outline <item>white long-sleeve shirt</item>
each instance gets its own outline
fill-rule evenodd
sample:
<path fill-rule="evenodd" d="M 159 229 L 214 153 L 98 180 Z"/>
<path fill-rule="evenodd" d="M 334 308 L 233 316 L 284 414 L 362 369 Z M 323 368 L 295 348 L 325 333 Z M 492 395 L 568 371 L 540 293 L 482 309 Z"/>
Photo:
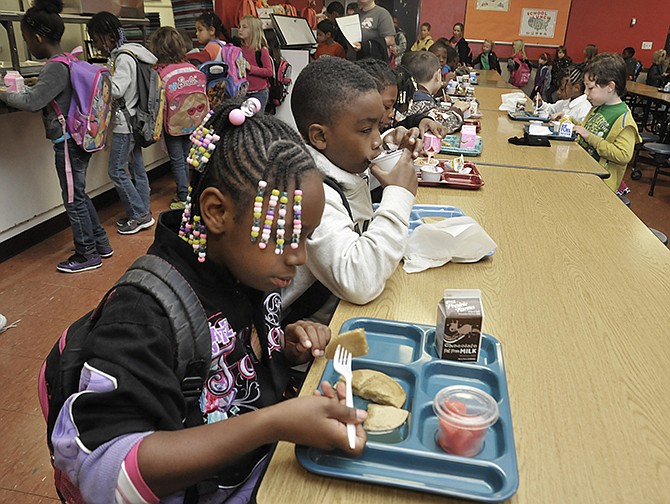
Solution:
<path fill-rule="evenodd" d="M 284 307 L 288 307 L 317 280 L 324 284 L 336 297 L 357 304 L 365 304 L 376 298 L 383 290 L 387 280 L 395 270 L 402 258 L 408 236 L 409 217 L 416 197 L 404 188 L 397 186 L 388 186 L 384 189 L 381 202 L 377 210 L 373 210 L 367 176 L 348 173 L 336 166 L 317 150 L 308 147 L 322 175 L 333 179 L 343 190 L 351 209 L 353 221 L 336 190 L 324 184 L 326 203 L 321 223 L 307 242 L 308 259 L 306 264 L 300 267 L 294 280 L 284 291 L 282 296 Z M 332 314 L 332 305 L 329 313 L 313 317 L 320 320 L 328 320 Z M 358 225 L 361 235 L 355 230 Z"/>
<path fill-rule="evenodd" d="M 587 99 L 585 94 L 583 94 L 578 97 L 572 99 L 560 100 L 553 104 L 543 103 L 539 110 L 548 112 L 550 116 L 560 112 L 564 113 L 563 117 L 568 117 L 575 123 L 582 124 L 591 107 L 591 103 Z"/>

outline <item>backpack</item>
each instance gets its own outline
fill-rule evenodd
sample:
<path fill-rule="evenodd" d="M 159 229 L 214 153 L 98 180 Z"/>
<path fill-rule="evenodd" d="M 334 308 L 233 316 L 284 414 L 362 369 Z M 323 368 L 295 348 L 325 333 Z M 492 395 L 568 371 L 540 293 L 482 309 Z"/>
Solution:
<path fill-rule="evenodd" d="M 190 134 L 198 127 L 209 110 L 209 104 L 206 92 L 206 76 L 189 63 L 177 63 L 166 66 L 158 71 L 165 90 L 165 114 L 164 121 L 165 131 L 171 136 L 181 136 Z"/>
<path fill-rule="evenodd" d="M 277 107 L 283 103 L 288 93 L 290 85 L 292 81 L 292 65 L 280 55 L 278 62 L 270 52 L 273 68 L 273 76 L 269 78 L 269 96 L 266 111 L 269 113 L 275 113 Z M 256 51 L 256 57 L 257 65 L 262 68 L 261 51 Z"/>
<path fill-rule="evenodd" d="M 87 359 L 86 351 L 89 335 L 99 320 L 106 303 L 118 286 L 134 286 L 153 296 L 169 317 L 174 337 L 175 373 L 179 379 L 187 407 L 187 415 L 183 425 L 187 427 L 199 425 L 203 422 L 198 404 L 211 359 L 211 337 L 206 315 L 195 293 L 178 271 L 163 259 L 152 255 L 145 255 L 136 260 L 127 271 L 103 297 L 95 309 L 82 317 L 65 330 L 50 352 L 42 366 L 38 381 L 38 394 L 42 412 L 47 422 L 47 442 L 53 461 L 53 449 L 51 438 L 58 416 L 67 398 L 78 392 L 81 371 Z M 62 501 L 76 504 L 84 502 L 77 488 L 66 475 L 54 466 L 54 477 L 56 489 Z"/>
<path fill-rule="evenodd" d="M 69 70 L 72 93 L 67 119 L 66 120 L 55 99 L 51 102 L 62 128 L 65 147 L 66 178 L 68 191 L 68 202 L 72 203 L 74 199 L 74 186 L 67 144 L 68 133 L 78 146 L 86 152 L 94 152 L 100 150 L 104 147 L 111 120 L 112 105 L 111 92 L 111 75 L 108 69 L 78 59 L 77 55 L 82 52 L 81 47 L 76 47 L 72 53 L 65 53 L 65 56 L 57 56 L 50 61 L 59 62 L 67 66 Z"/>
<path fill-rule="evenodd" d="M 207 94 L 211 108 L 215 108 L 226 98 L 240 97 L 246 95 L 248 87 L 248 82 L 246 78 L 246 61 L 240 48 L 231 44 L 226 44 L 221 41 L 216 41 L 220 46 L 220 51 L 215 60 L 201 64 L 198 69 L 205 74 L 207 81 Z"/>
<path fill-rule="evenodd" d="M 515 86 L 519 88 L 523 87 L 529 82 L 531 74 L 531 69 L 529 63 L 525 60 L 521 58 L 515 56 L 512 60 L 513 66 L 514 67 L 510 72 L 510 83 Z"/>
<path fill-rule="evenodd" d="M 131 51 L 122 49 L 116 57 L 122 54 L 130 55 L 136 63 L 137 69 L 137 87 L 138 99 L 135 116 L 131 116 L 122 97 L 118 100 L 119 106 L 132 130 L 136 143 L 142 147 L 147 147 L 158 141 L 162 133 L 165 102 L 165 94 L 159 74 L 151 64 L 138 60 L 137 56 Z"/>

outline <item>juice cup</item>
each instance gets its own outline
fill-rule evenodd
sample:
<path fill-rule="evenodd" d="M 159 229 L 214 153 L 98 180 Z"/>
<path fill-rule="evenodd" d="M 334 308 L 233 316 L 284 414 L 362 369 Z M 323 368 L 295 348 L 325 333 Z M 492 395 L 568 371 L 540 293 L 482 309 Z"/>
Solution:
<path fill-rule="evenodd" d="M 441 389 L 434 398 L 433 407 L 439 421 L 438 443 L 445 452 L 455 455 L 472 457 L 478 454 L 482 449 L 488 428 L 498 420 L 499 414 L 497 402 L 487 393 L 474 387 L 461 385 L 456 385 Z"/>

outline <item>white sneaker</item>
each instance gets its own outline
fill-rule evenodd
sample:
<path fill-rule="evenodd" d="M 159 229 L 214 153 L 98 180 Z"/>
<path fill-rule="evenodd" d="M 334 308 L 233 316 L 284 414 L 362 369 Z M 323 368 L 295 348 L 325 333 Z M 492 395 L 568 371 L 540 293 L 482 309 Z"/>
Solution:
<path fill-rule="evenodd" d="M 4 331 L 3 330 L 6 325 L 7 321 L 6 317 L 1 314 L 0 315 L 0 333 Z"/>

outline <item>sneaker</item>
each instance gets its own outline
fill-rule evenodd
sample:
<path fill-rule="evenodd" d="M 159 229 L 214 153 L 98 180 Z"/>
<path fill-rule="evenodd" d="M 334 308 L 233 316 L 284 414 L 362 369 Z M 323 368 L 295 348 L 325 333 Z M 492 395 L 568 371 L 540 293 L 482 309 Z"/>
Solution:
<path fill-rule="evenodd" d="M 100 256 L 96 254 L 96 255 L 87 256 L 76 253 L 69 257 L 66 261 L 62 262 L 57 265 L 57 270 L 66 273 L 74 273 L 96 269 L 102 266 L 102 261 Z"/>
<path fill-rule="evenodd" d="M 118 219 L 116 222 L 117 227 L 121 227 L 126 225 L 129 220 L 129 218 L 128 217 L 125 217 Z"/>
<path fill-rule="evenodd" d="M 150 227 L 154 225 L 155 221 L 150 212 L 146 216 L 138 219 L 129 219 L 127 223 L 117 229 L 118 233 L 126 235 L 130 234 L 134 234 L 142 230 Z"/>
<path fill-rule="evenodd" d="M 4 331 L 3 330 L 7 323 L 7 321 L 6 317 L 1 314 L 0 315 L 0 333 Z"/>
<path fill-rule="evenodd" d="M 111 246 L 112 245 L 106 244 L 108 245 L 96 245 L 96 249 L 99 256 L 104 259 L 110 258 L 113 254 L 113 250 Z"/>
<path fill-rule="evenodd" d="M 173 202 L 170 205 L 170 209 L 173 210 L 180 209 L 184 209 L 186 203 L 187 202 L 179 200 L 181 201 Z"/>

